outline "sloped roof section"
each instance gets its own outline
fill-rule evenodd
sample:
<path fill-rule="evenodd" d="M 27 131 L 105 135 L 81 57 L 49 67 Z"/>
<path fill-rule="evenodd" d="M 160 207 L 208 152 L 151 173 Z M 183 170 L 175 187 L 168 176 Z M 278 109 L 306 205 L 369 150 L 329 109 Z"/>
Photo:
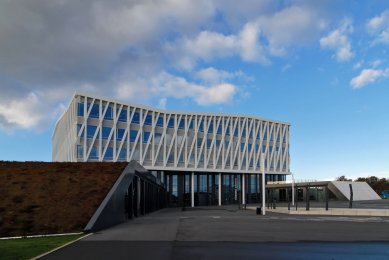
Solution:
<path fill-rule="evenodd" d="M 340 199 L 346 200 L 350 200 L 350 184 L 352 185 L 353 195 L 353 200 L 355 201 L 372 200 L 377 200 L 381 199 L 379 195 L 365 182 L 361 182 L 341 181 L 333 181 L 329 183 L 328 188 Z"/>

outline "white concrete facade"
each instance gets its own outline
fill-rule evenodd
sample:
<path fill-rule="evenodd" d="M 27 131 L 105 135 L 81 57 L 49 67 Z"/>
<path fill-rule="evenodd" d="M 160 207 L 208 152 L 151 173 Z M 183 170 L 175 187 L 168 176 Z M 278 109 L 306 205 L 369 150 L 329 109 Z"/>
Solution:
<path fill-rule="evenodd" d="M 74 162 L 83 161 L 128 161 L 135 160 L 148 170 L 204 172 L 210 172 L 221 173 L 225 172 L 259 174 L 264 170 L 268 174 L 289 174 L 289 123 L 246 116 L 205 113 L 166 111 L 138 105 L 122 103 L 114 100 L 81 94 L 75 94 L 72 99 L 68 108 L 57 122 L 52 138 L 53 148 L 52 157 L 53 161 L 69 161 Z M 264 166 L 261 163 L 261 157 L 263 153 L 265 158 Z"/>

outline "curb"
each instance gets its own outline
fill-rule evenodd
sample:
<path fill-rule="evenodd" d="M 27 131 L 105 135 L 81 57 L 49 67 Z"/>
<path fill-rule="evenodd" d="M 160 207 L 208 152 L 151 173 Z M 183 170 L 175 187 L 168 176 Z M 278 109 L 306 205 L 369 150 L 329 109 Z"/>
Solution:
<path fill-rule="evenodd" d="M 13 239 L 30 238 L 48 237 L 60 236 L 73 235 L 77 235 L 85 233 L 83 232 L 74 232 L 72 233 L 67 233 L 51 234 L 33 235 L 24 236 L 6 237 L 0 237 L 0 240 L 9 240 Z"/>
<path fill-rule="evenodd" d="M 30 259 L 32 260 L 36 260 L 48 255 L 54 252 L 67 246 L 80 240 L 93 234 L 94 233 L 91 233 L 87 234 L 75 240 L 69 242 L 63 245 L 53 249 L 49 251 L 37 256 L 33 258 Z M 62 235 L 64 235 L 63 233 Z"/>

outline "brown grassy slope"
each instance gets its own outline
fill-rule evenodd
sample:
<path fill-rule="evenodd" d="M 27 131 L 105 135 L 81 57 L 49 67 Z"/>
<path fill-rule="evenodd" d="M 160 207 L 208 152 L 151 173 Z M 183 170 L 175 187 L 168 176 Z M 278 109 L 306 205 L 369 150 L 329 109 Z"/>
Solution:
<path fill-rule="evenodd" d="M 59 163 L 37 162 L 6 162 L 0 161 L 0 237 L 23 235 L 82 231 L 85 226 L 120 174 L 128 163 Z"/>

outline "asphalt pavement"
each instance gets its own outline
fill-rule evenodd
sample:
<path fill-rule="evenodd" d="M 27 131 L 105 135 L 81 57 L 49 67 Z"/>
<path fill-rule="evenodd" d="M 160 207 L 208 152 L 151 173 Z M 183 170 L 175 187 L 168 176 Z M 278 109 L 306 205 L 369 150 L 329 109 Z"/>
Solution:
<path fill-rule="evenodd" d="M 164 209 L 103 231 L 98 232 L 44 257 L 43 259 L 183 259 L 256 259 L 260 258 L 285 259 L 389 259 L 389 217 L 348 217 L 326 216 L 294 216 L 270 213 L 265 216 L 256 215 L 255 211 L 239 210 L 235 206 L 218 208 L 187 209 L 185 212 L 180 209 Z"/>

